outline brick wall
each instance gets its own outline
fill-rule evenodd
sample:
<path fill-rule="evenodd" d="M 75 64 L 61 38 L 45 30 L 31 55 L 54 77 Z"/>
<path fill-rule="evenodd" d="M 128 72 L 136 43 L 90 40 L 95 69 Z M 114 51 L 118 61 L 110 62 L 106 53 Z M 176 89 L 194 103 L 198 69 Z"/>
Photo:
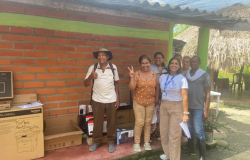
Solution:
<path fill-rule="evenodd" d="M 38 93 L 38 98 L 44 105 L 44 116 L 55 116 L 65 114 L 78 113 L 78 105 L 89 103 L 91 87 L 83 87 L 83 81 L 89 66 L 97 62 L 91 52 L 96 51 L 101 47 L 105 47 L 112 51 L 114 56 L 111 62 L 117 65 L 120 78 L 120 84 L 128 85 L 129 79 L 127 67 L 133 65 L 137 69 L 139 68 L 138 63 L 138 59 L 140 55 L 145 54 L 152 56 L 157 51 L 161 51 L 167 54 L 167 45 L 168 41 L 164 41 L 155 39 L 145 39 L 125 37 L 100 35 L 50 30 L 35 28 L 8 26 L 0 26 L 0 71 L 14 71 L 14 90 L 15 94 L 34 93 Z M 42 9 L 32 9 L 32 6 L 24 7 L 20 5 L 16 6 L 4 5 L 2 3 L 1 8 L 2 11 L 47 16 L 55 16 L 60 18 L 66 14 L 66 18 L 75 17 L 70 13 L 61 14 L 54 11 Z M 139 23 L 144 20 L 122 20 L 110 21 L 107 17 L 99 15 L 103 23 L 111 23 L 115 22 L 116 25 L 120 25 L 129 24 L 133 21 L 132 25 L 140 27 Z M 91 16 L 81 17 L 78 14 L 77 19 L 82 19 L 95 22 L 96 18 L 91 19 Z M 157 22 L 146 22 L 153 23 L 158 26 L 164 25 Z"/>

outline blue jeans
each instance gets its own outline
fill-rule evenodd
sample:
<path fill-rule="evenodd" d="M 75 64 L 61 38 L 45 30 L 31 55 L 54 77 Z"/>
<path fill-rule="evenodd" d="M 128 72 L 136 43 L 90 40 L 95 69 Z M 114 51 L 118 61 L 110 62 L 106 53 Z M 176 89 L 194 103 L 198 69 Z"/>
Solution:
<path fill-rule="evenodd" d="M 189 115 L 188 126 L 191 134 L 194 133 L 195 133 L 196 137 L 201 140 L 204 140 L 205 139 L 205 135 L 204 131 L 202 118 L 204 110 L 202 109 L 189 109 L 190 114 Z"/>

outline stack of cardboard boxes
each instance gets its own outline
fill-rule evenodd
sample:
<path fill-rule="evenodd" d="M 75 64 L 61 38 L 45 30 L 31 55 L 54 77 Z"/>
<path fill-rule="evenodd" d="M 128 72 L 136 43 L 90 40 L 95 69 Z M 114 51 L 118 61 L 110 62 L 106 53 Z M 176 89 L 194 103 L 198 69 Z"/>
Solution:
<path fill-rule="evenodd" d="M 70 116 L 53 118 L 43 119 L 43 110 L 42 105 L 34 107 L 28 108 L 21 108 L 18 106 L 34 104 L 32 103 L 37 101 L 37 94 L 27 94 L 13 95 L 13 77 L 12 72 L 0 72 L 0 147 L 1 153 L 0 159 L 7 160 L 27 160 L 39 158 L 44 156 L 44 151 L 57 149 L 67 147 L 78 145 L 82 144 L 82 130 L 78 126 L 76 121 L 77 119 L 76 115 L 74 116 Z"/>
<path fill-rule="evenodd" d="M 13 97 L 13 79 L 12 72 L 0 72 L 0 111 L 0 141 L 1 159 L 7 160 L 11 160 L 16 159 L 23 160 L 39 158 L 44 156 L 44 146 L 43 123 L 43 115 L 42 106 L 30 108 L 23 109 L 17 106 L 37 101 L 37 97 L 36 94 L 14 95 Z"/>
<path fill-rule="evenodd" d="M 117 111 L 117 145 L 124 143 L 130 142 L 134 140 L 134 132 L 135 116 L 134 114 L 132 100 L 130 91 L 127 85 L 125 86 L 121 86 L 119 87 L 120 103 L 123 104 L 128 104 L 123 106 L 122 107 L 121 105 Z"/>

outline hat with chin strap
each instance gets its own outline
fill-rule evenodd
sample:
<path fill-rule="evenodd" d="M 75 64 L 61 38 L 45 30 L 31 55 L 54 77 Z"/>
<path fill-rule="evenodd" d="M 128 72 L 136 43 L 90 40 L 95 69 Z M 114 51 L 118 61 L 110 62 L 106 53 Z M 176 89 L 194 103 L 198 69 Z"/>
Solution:
<path fill-rule="evenodd" d="M 103 52 L 107 53 L 108 56 L 109 54 L 109 59 L 107 60 L 111 60 L 113 58 L 112 54 L 113 53 L 105 48 L 100 48 L 97 52 L 93 52 L 94 57 L 97 59 L 98 59 L 98 54 L 99 52 Z"/>

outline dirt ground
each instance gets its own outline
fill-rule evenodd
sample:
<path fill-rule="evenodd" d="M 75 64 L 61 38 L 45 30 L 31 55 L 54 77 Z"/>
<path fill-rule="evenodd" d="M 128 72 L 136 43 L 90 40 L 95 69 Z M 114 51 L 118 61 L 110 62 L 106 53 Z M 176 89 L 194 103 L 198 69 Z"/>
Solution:
<path fill-rule="evenodd" d="M 223 148 L 218 146 L 212 149 L 207 149 L 207 154 L 206 152 L 207 158 L 209 160 L 250 160 L 250 103 L 241 103 L 241 101 L 235 101 L 238 103 L 224 102 L 220 103 L 220 107 L 219 111 L 220 110 L 226 111 L 224 115 L 220 117 L 220 121 L 222 122 L 229 123 L 228 127 L 222 128 L 221 127 L 222 133 L 214 134 L 214 136 L 215 140 L 222 139 L 228 142 L 230 146 L 227 148 Z M 198 160 L 198 155 L 199 153 L 197 148 L 196 150 L 196 156 L 181 156 L 181 160 Z M 139 160 L 160 160 L 159 155 L 159 151 L 158 154 L 142 158 Z M 216 104 L 217 103 L 213 102 L 211 104 L 211 108 L 216 108 Z M 250 100 L 250 96 L 249 94 L 249 98 Z"/>

